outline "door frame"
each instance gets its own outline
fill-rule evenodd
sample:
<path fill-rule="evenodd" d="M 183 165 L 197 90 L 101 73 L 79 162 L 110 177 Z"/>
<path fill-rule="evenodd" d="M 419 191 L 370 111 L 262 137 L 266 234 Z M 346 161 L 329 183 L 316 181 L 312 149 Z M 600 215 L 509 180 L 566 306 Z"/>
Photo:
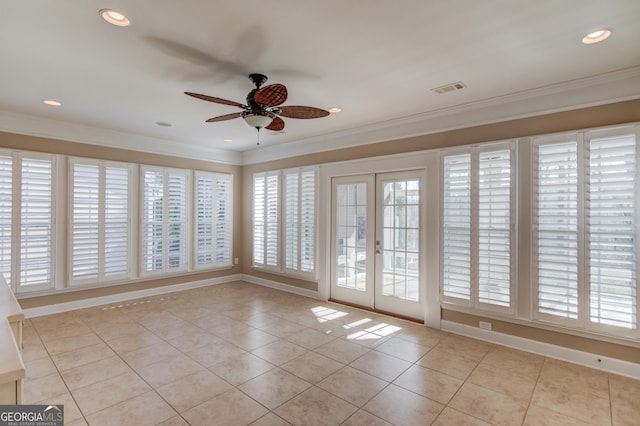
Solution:
<path fill-rule="evenodd" d="M 424 254 L 426 272 L 422 280 L 425 304 L 423 317 L 425 325 L 435 328 L 440 328 L 441 316 L 439 282 L 440 284 L 439 257 L 439 197 L 440 191 L 439 152 L 434 150 L 391 155 L 323 164 L 319 166 L 319 193 L 317 256 L 318 285 L 317 298 L 327 301 L 330 295 L 332 219 L 332 178 L 335 177 L 425 169 L 425 225 L 421 231 L 422 240 L 426 242 L 426 250 Z"/>

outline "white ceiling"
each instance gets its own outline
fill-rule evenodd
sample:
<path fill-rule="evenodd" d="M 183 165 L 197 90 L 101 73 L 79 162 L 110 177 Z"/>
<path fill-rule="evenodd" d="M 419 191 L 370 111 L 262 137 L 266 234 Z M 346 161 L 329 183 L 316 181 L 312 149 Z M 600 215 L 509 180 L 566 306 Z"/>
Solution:
<path fill-rule="evenodd" d="M 497 0 L 312 1 L 106 0 L 0 0 L 0 130 L 235 163 L 243 163 L 423 133 L 453 127 L 640 96 L 640 0 Z M 315 120 L 286 119 L 284 133 L 261 131 L 261 147 L 256 147 L 256 131 L 239 119 L 224 122 L 204 123 L 210 117 L 239 111 L 233 107 L 206 102 L 183 95 L 185 90 L 243 102 L 252 85 L 246 76 L 254 71 L 268 75 L 270 83 L 286 84 L 290 96 L 285 105 L 308 105 L 322 108 L 341 107 L 343 112 Z M 132 25 L 122 29 L 103 22 L 97 11 L 106 7 L 117 9 L 132 19 Z M 590 47 L 581 43 L 582 36 L 601 27 L 613 30 L 612 38 Z M 430 89 L 459 81 L 468 88 L 440 96 Z M 41 104 L 48 97 L 64 104 L 56 109 Z M 170 122 L 173 127 L 160 127 L 156 122 Z"/>

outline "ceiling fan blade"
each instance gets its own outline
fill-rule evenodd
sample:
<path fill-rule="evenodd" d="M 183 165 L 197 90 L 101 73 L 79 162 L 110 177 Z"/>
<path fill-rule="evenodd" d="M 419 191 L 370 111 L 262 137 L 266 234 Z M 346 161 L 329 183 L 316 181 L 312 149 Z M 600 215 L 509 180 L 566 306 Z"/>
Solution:
<path fill-rule="evenodd" d="M 216 97 L 190 92 L 183 92 L 187 95 L 200 99 L 216 103 L 222 104 L 239 107 L 244 109 L 246 107 L 242 104 L 237 102 L 224 99 Z"/>
<path fill-rule="evenodd" d="M 215 117 L 206 120 L 206 122 L 215 122 L 228 120 L 237 118 L 241 117 L 242 113 L 237 112 L 239 113 L 233 113 Z"/>
<path fill-rule="evenodd" d="M 312 119 L 324 117 L 330 114 L 328 111 L 318 108 L 306 106 L 283 106 L 279 108 L 281 111 L 280 115 L 284 117 L 300 119 Z"/>
<path fill-rule="evenodd" d="M 271 124 L 265 127 L 266 129 L 274 131 L 280 131 L 284 129 L 285 125 L 284 121 L 280 118 L 279 117 L 275 117 L 271 123 Z"/>
<path fill-rule="evenodd" d="M 287 90 L 285 86 L 281 84 L 272 84 L 257 90 L 254 95 L 254 100 L 259 103 L 269 106 L 276 106 L 281 104 L 285 102 L 288 96 Z"/>

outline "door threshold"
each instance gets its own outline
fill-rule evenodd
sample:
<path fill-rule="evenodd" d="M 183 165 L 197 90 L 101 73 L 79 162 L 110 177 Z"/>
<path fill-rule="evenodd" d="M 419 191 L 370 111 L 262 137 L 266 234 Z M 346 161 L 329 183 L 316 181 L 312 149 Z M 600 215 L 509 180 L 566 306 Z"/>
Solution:
<path fill-rule="evenodd" d="M 331 298 L 329 298 L 329 302 L 331 302 L 355 308 L 367 311 L 392 317 L 407 321 L 416 323 L 424 325 L 424 320 L 419 319 L 395 313 L 377 309 L 364 306 Z"/>

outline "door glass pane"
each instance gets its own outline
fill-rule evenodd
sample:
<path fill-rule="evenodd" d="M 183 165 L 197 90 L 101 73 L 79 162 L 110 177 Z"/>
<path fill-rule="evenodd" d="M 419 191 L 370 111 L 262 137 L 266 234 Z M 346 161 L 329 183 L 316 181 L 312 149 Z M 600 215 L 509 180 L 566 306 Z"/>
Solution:
<path fill-rule="evenodd" d="M 396 297 L 401 299 L 415 301 L 419 301 L 419 179 L 401 179 L 399 180 L 383 182 L 382 186 L 383 230 L 381 243 L 379 247 L 382 252 L 382 295 Z"/>
<path fill-rule="evenodd" d="M 336 231 L 335 240 L 336 266 L 335 270 L 337 286 L 362 291 L 366 291 L 366 235 L 367 219 L 366 215 L 367 207 L 367 183 L 336 184 Z"/>

